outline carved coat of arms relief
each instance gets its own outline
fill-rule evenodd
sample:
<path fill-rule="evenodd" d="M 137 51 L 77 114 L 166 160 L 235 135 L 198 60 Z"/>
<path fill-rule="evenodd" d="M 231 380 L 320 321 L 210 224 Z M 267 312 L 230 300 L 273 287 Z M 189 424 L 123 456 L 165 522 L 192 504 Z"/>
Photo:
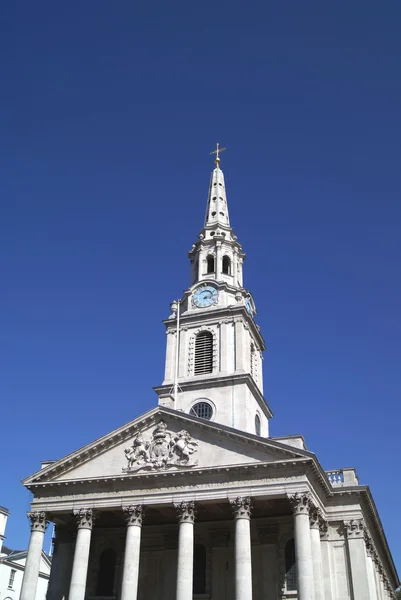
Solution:
<path fill-rule="evenodd" d="M 122 468 L 124 472 L 131 472 L 143 469 L 159 470 L 166 469 L 173 467 L 192 467 L 197 465 L 197 461 L 193 461 L 192 457 L 197 451 L 197 443 L 186 430 L 182 430 L 177 433 L 169 432 L 164 421 L 161 420 L 153 431 L 151 440 L 147 442 L 140 433 L 135 437 L 130 447 L 124 450 L 128 465 Z"/>

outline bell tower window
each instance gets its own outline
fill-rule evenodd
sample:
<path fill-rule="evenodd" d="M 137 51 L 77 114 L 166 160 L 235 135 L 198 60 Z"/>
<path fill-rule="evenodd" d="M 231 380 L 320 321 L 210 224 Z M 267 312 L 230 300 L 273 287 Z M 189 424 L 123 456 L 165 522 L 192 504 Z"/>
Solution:
<path fill-rule="evenodd" d="M 225 255 L 222 260 L 222 270 L 223 274 L 231 275 L 231 262 L 230 258 L 226 255 Z"/>
<path fill-rule="evenodd" d="M 215 271 L 215 261 L 213 256 L 211 255 L 210 254 L 207 258 L 207 273 L 214 273 Z"/>
<path fill-rule="evenodd" d="M 214 372 L 213 371 L 213 334 L 209 331 L 202 331 L 196 336 L 195 345 L 194 375 L 200 375 Z"/>

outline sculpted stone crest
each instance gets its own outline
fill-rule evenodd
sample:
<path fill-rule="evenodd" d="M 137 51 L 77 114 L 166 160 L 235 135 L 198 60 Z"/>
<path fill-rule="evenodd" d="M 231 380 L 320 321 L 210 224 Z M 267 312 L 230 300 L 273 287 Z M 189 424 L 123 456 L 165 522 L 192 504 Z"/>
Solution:
<path fill-rule="evenodd" d="M 192 461 L 191 457 L 197 450 L 197 443 L 186 430 L 182 430 L 177 433 L 172 433 L 167 430 L 167 426 L 164 421 L 160 421 L 154 430 L 150 441 L 145 441 L 140 432 L 133 441 L 131 447 L 124 450 L 129 465 L 122 470 L 128 472 L 136 471 L 143 468 L 149 468 L 153 470 L 160 469 L 166 469 L 174 466 L 181 467 L 196 466 L 197 462 Z"/>

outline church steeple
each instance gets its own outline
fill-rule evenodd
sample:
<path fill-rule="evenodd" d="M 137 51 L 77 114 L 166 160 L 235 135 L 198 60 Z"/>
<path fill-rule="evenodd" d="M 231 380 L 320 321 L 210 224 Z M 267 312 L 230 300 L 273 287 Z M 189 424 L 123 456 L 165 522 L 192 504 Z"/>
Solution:
<path fill-rule="evenodd" d="M 212 279 L 219 282 L 225 282 L 241 289 L 243 284 L 242 265 L 245 255 L 230 225 L 224 174 L 220 167 L 220 154 L 226 148 L 220 148 L 218 143 L 217 148 L 212 154 L 216 154 L 215 167 L 211 175 L 205 220 L 203 228 L 198 236 L 198 241 L 193 246 L 189 253 L 191 264 L 191 284 L 207 279 Z"/>
<path fill-rule="evenodd" d="M 219 154 L 227 148 L 219 148 L 219 144 L 217 144 L 217 149 L 211 154 L 216 154 L 215 163 L 215 168 L 212 173 L 209 190 L 207 209 L 204 226 L 219 224 L 225 226 L 230 226 L 225 185 L 223 172 L 220 168 L 220 158 Z"/>
<path fill-rule="evenodd" d="M 211 177 L 204 225 L 189 253 L 191 265 L 191 284 L 180 300 L 173 303 L 172 313 L 165 322 L 167 338 L 164 384 L 155 388 L 161 405 L 259 435 L 268 437 L 268 421 L 272 414 L 263 396 L 262 356 L 265 346 L 260 330 L 254 319 L 256 311 L 251 293 L 243 286 L 243 263 L 245 255 L 230 225 L 224 176 L 220 166 L 220 154 L 223 150 L 217 146 L 214 170 Z"/>

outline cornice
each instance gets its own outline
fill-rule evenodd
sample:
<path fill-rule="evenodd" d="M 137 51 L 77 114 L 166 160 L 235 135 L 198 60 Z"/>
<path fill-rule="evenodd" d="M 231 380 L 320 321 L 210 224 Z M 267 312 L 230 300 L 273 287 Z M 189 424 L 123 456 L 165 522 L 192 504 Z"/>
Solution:
<path fill-rule="evenodd" d="M 273 414 L 270 408 L 260 390 L 249 373 L 238 373 L 231 375 L 223 375 L 219 374 L 215 375 L 211 374 L 206 377 L 199 376 L 183 381 L 179 380 L 179 386 L 183 392 L 191 390 L 204 389 L 209 384 L 214 387 L 221 387 L 242 384 L 246 384 L 258 402 L 263 411 L 268 418 L 272 418 Z M 152 389 L 159 395 L 171 390 L 171 384 L 164 384 L 166 385 L 156 386 Z"/>

